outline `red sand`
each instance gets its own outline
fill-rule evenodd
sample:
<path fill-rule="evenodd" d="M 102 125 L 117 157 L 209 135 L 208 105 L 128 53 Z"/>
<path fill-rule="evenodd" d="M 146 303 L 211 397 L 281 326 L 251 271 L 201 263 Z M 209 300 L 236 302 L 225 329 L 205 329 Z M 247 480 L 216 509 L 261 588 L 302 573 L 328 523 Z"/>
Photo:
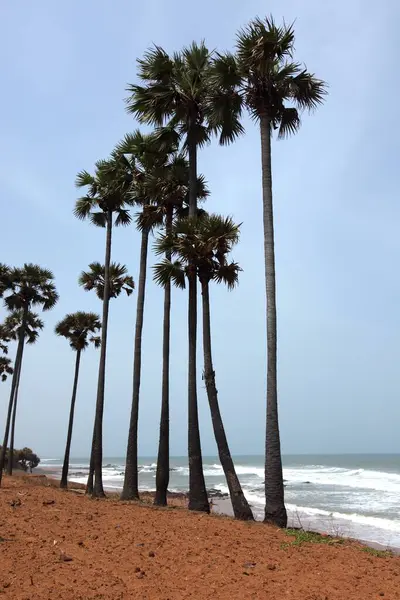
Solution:
<path fill-rule="evenodd" d="M 136 504 L 122 503 L 116 500 L 95 501 L 73 492 L 60 491 L 43 478 L 16 477 L 12 479 L 5 478 L 0 494 L 0 596 L 17 600 L 142 599 L 179 600 L 188 598 L 197 599 L 340 600 L 380 598 L 400 599 L 400 557 L 375 557 L 355 543 L 331 544 L 309 543 L 298 546 L 290 545 L 294 538 L 274 528 L 258 523 L 240 523 L 228 518 L 190 513 L 182 508 L 157 509 Z"/>

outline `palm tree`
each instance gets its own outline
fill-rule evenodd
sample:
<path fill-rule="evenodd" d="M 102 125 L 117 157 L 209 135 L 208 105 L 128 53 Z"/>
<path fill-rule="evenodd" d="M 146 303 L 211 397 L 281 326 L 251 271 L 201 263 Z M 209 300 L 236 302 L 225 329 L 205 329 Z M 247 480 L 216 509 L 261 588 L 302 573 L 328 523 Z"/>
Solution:
<path fill-rule="evenodd" d="M 96 349 L 100 346 L 100 337 L 95 335 L 101 328 L 100 318 L 97 314 L 79 311 L 72 314 L 68 314 L 56 325 L 55 330 L 56 335 L 64 337 L 68 340 L 71 348 L 76 352 L 75 369 L 73 387 L 70 410 L 67 437 L 60 487 L 67 488 L 68 482 L 69 459 L 73 428 L 75 404 L 76 398 L 80 366 L 81 352 L 87 348 L 89 343 L 93 343 Z"/>
<path fill-rule="evenodd" d="M 227 481 L 235 517 L 244 520 L 253 520 L 253 514 L 244 495 L 234 467 L 227 440 L 219 407 L 212 356 L 210 314 L 209 285 L 210 281 L 223 282 L 231 289 L 236 285 L 240 268 L 236 262 L 227 262 L 227 257 L 233 245 L 237 243 L 239 236 L 239 227 L 233 223 L 232 219 L 214 215 L 205 215 L 197 219 L 182 219 L 175 224 L 172 235 L 161 235 L 156 244 L 156 253 L 160 254 L 168 251 L 177 259 L 173 262 L 166 258 L 154 267 L 156 282 L 164 286 L 172 280 L 177 287 L 184 288 L 190 271 L 194 269 L 196 275 L 200 280 L 202 292 L 203 324 L 204 376 L 214 431 L 220 459 Z"/>
<path fill-rule="evenodd" d="M 261 146 L 263 204 L 265 272 L 267 307 L 266 311 L 267 329 L 267 412 L 265 468 L 265 521 L 285 528 L 287 521 L 285 505 L 278 417 L 277 386 L 277 329 L 274 234 L 271 164 L 271 138 L 274 131 L 278 131 L 278 138 L 282 139 L 297 132 L 301 123 L 300 114 L 304 109 L 312 111 L 323 102 L 326 91 L 326 84 L 307 71 L 301 64 L 294 61 L 294 25 L 277 26 L 272 18 L 256 18 L 237 34 L 236 56 L 230 54 L 218 55 L 213 66 L 213 78 L 217 87 L 234 91 L 243 101 L 253 119 L 260 126 Z"/>
<path fill-rule="evenodd" d="M 103 453 L 102 438 L 105 385 L 108 320 L 110 292 L 109 288 L 112 236 L 113 226 L 126 226 L 131 222 L 131 218 L 126 208 L 131 202 L 127 192 L 131 182 L 126 180 L 126 185 L 122 188 L 116 185 L 109 173 L 110 166 L 114 165 L 112 159 L 108 161 L 98 161 L 95 166 L 95 176 L 91 175 L 86 171 L 81 171 L 76 177 L 76 187 L 87 187 L 87 195 L 77 200 L 74 211 L 75 216 L 82 220 L 89 219 L 92 224 L 106 229 L 106 239 L 103 302 L 101 346 L 94 427 L 94 435 L 91 455 L 91 459 L 95 472 L 95 480 L 92 495 L 96 497 L 105 497 L 102 481 L 102 457 Z"/>
<path fill-rule="evenodd" d="M 152 134 L 144 135 L 139 131 L 127 135 L 117 146 L 112 156 L 119 160 L 123 182 L 129 175 L 132 179 L 132 198 L 143 209 L 136 216 L 137 227 L 141 234 L 140 266 L 135 334 L 132 407 L 129 431 L 124 485 L 121 499 L 139 499 L 138 480 L 138 420 L 141 366 L 141 352 L 149 233 L 163 223 L 168 231 L 171 227 L 175 210 L 180 211 L 187 202 L 189 170 L 187 161 L 183 153 L 178 151 L 178 143 L 179 137 L 172 127 L 157 128 Z M 170 329 L 170 289 L 166 288 L 164 302 L 162 391 L 159 450 L 157 464 L 155 504 L 166 505 L 166 496 L 169 479 L 169 351 Z M 197 198 L 204 199 L 208 193 L 203 176 L 199 176 L 197 182 Z"/>
<path fill-rule="evenodd" d="M 117 298 L 123 290 L 128 296 L 132 293 L 135 286 L 133 279 L 127 272 L 127 266 L 112 262 L 109 266 L 108 273 L 108 298 Z M 89 264 L 89 270 L 82 272 L 79 278 L 79 284 L 87 291 L 94 290 L 99 299 L 104 302 L 106 283 L 106 267 L 97 262 Z M 93 482 L 95 472 L 94 449 L 96 430 L 96 420 L 95 420 L 92 439 L 92 449 L 90 463 L 89 473 L 86 491 L 87 494 L 93 494 L 94 490 Z M 103 339 L 102 335 L 100 342 L 101 345 Z M 96 406 L 96 414 L 97 412 L 97 404 Z"/>
<path fill-rule="evenodd" d="M 37 265 L 31 264 L 24 264 L 23 268 L 14 268 L 10 270 L 7 280 L 4 284 L 3 294 L 5 305 L 8 310 L 22 310 L 21 326 L 19 330 L 17 351 L 16 355 L 6 422 L 4 438 L 2 448 L 0 455 L 0 485 L 5 462 L 5 455 L 7 447 L 11 421 L 14 397 L 19 372 L 22 365 L 22 359 L 27 321 L 31 307 L 36 306 L 40 306 L 43 311 L 49 310 L 54 307 L 58 300 L 58 296 L 54 283 L 54 277 L 52 272 Z"/>
<path fill-rule="evenodd" d="M 197 150 L 209 142 L 213 133 L 220 133 L 219 142 L 224 144 L 234 140 L 243 130 L 236 113 L 230 105 L 231 95 L 222 93 L 212 85 L 211 72 L 211 54 L 204 44 L 193 44 L 170 57 L 161 47 L 150 48 L 145 54 L 143 59 L 138 60 L 140 79 L 144 85 L 129 85 L 128 90 L 131 94 L 127 101 L 127 110 L 142 122 L 157 126 L 161 126 L 167 123 L 176 129 L 183 139 L 188 153 L 189 167 L 189 216 L 195 216 L 197 212 Z M 197 379 L 196 360 L 197 338 L 197 280 L 193 274 L 189 274 L 188 286 L 189 290 L 188 299 L 188 422 L 189 486 L 189 509 L 210 512 L 203 472 L 197 402 Z"/>
<path fill-rule="evenodd" d="M 13 403 L 13 407 L 11 423 L 11 432 L 10 441 L 9 458 L 7 465 L 7 471 L 8 475 L 12 476 L 13 466 L 16 414 L 19 390 L 22 358 L 18 371 Z M 44 324 L 36 313 L 29 311 L 26 320 L 24 336 L 26 343 L 30 344 L 34 344 L 37 340 L 39 336 L 39 331 L 43 330 Z M 16 341 L 19 335 L 19 331 L 22 326 L 23 314 L 23 310 L 14 310 L 11 314 L 7 316 L 4 322 L 4 327 L 8 333 L 9 339 Z"/>
<path fill-rule="evenodd" d="M 124 482 L 121 499 L 128 500 L 139 498 L 138 482 L 138 423 L 140 388 L 141 372 L 141 355 L 147 267 L 148 241 L 152 228 L 161 222 L 159 213 L 152 197 L 155 188 L 156 172 L 167 160 L 169 154 L 175 150 L 175 142 L 166 146 L 159 135 L 149 134 L 144 135 L 137 129 L 133 134 L 128 134 L 117 146 L 113 154 L 119 166 L 119 172 L 113 173 L 114 179 L 131 180 L 131 198 L 134 203 L 142 207 L 142 211 L 136 215 L 136 221 L 137 227 L 141 233 L 141 241 L 139 275 L 134 346 L 133 384 L 131 412 L 128 436 Z"/>
<path fill-rule="evenodd" d="M 170 352 L 170 322 L 171 300 L 171 283 L 169 279 L 165 284 L 164 289 L 163 332 L 163 355 L 161 411 L 159 440 L 156 475 L 156 489 L 154 504 L 160 506 L 166 506 L 169 480 L 169 374 Z M 189 178 L 189 166 L 185 157 L 181 152 L 171 157 L 171 162 L 165 167 L 157 185 L 158 192 L 157 205 L 164 215 L 164 228 L 165 234 L 168 238 L 172 233 L 174 217 L 182 217 L 187 212 L 188 204 Z M 208 190 L 204 178 L 200 175 L 197 182 L 197 200 L 204 200 L 208 195 Z M 171 253 L 168 247 L 165 253 L 165 259 L 171 262 Z"/>

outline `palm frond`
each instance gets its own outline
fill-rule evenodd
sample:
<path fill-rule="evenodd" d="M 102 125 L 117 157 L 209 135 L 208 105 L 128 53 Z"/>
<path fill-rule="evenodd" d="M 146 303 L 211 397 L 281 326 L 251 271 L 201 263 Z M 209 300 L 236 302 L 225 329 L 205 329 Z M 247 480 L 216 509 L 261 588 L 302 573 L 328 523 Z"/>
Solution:
<path fill-rule="evenodd" d="M 98 227 L 105 228 L 107 224 L 107 216 L 105 212 L 101 211 L 96 211 L 91 213 L 90 212 L 89 218 L 91 223 L 96 226 Z"/>
<path fill-rule="evenodd" d="M 312 111 L 324 102 L 325 97 L 327 94 L 327 84 L 321 80 L 315 78 L 314 74 L 310 74 L 304 69 L 297 75 L 288 80 L 288 96 L 292 98 L 301 109 L 305 109 Z"/>
<path fill-rule="evenodd" d="M 116 211 L 115 210 L 117 217 L 116 215 L 115 224 L 117 226 L 127 226 L 131 223 L 132 219 L 128 210 L 124 209 L 120 209 Z"/>
<path fill-rule="evenodd" d="M 164 288 L 170 281 L 177 287 L 181 289 L 185 289 L 185 271 L 183 263 L 179 260 L 172 262 L 167 259 L 163 259 L 160 263 L 154 265 L 153 268 L 154 274 L 153 278 L 156 283 Z"/>
<path fill-rule="evenodd" d="M 88 197 L 90 196 L 86 196 L 78 199 L 75 204 L 75 207 L 73 211 L 74 216 L 81 220 L 85 220 L 87 218 L 91 216 L 91 212 L 96 205 L 96 203 L 93 198 Z"/>
<path fill-rule="evenodd" d="M 295 134 L 301 125 L 301 121 L 298 112 L 296 108 L 285 108 L 282 112 L 278 124 L 279 129 L 278 134 L 278 138 L 283 139 L 287 138 L 290 135 Z"/>
<path fill-rule="evenodd" d="M 220 264 L 215 270 L 212 277 L 213 280 L 218 283 L 223 283 L 227 285 L 228 289 L 232 289 L 238 284 L 238 280 L 239 272 L 242 271 L 238 263 L 232 262 L 228 264 Z"/>
<path fill-rule="evenodd" d="M 10 359 L 6 357 L 2 356 L 0 358 L 0 373 L 1 381 L 6 381 L 8 375 L 12 375 L 14 371 L 12 367 L 11 368 L 12 363 Z"/>
<path fill-rule="evenodd" d="M 76 177 L 75 184 L 77 188 L 95 185 L 95 179 L 90 173 L 85 170 L 83 170 L 78 173 Z"/>

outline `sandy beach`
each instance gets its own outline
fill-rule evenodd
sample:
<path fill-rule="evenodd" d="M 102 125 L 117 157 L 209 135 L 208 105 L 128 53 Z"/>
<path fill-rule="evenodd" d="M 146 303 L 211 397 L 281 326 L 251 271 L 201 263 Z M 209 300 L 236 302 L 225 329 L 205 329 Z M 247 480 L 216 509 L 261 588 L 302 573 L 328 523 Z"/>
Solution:
<path fill-rule="evenodd" d="M 0 593 L 6 597 L 20 600 L 87 599 L 128 599 L 132 598 L 168 600 L 217 598 L 315 600 L 384 598 L 393 599 L 400 598 L 400 557 L 377 556 L 355 542 L 327 540 L 322 543 L 296 543 L 296 538 L 274 528 L 258 523 L 239 523 L 227 517 L 189 513 L 183 506 L 158 509 L 143 505 L 123 503 L 113 498 L 101 502 L 84 497 L 80 490 L 64 492 L 55 487 L 55 482 L 43 476 L 5 478 L 0 494 Z"/>

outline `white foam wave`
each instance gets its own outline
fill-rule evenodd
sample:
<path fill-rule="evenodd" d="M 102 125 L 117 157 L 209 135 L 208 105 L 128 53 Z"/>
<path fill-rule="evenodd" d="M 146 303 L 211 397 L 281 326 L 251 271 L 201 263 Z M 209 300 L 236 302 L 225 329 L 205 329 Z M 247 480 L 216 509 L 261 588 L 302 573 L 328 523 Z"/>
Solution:
<path fill-rule="evenodd" d="M 292 468 L 284 469 L 284 478 L 288 480 L 289 484 L 310 482 L 312 484 L 338 486 L 352 488 L 366 489 L 400 494 L 400 474 L 360 469 L 349 469 L 319 466 L 321 467 L 314 467 Z"/>

